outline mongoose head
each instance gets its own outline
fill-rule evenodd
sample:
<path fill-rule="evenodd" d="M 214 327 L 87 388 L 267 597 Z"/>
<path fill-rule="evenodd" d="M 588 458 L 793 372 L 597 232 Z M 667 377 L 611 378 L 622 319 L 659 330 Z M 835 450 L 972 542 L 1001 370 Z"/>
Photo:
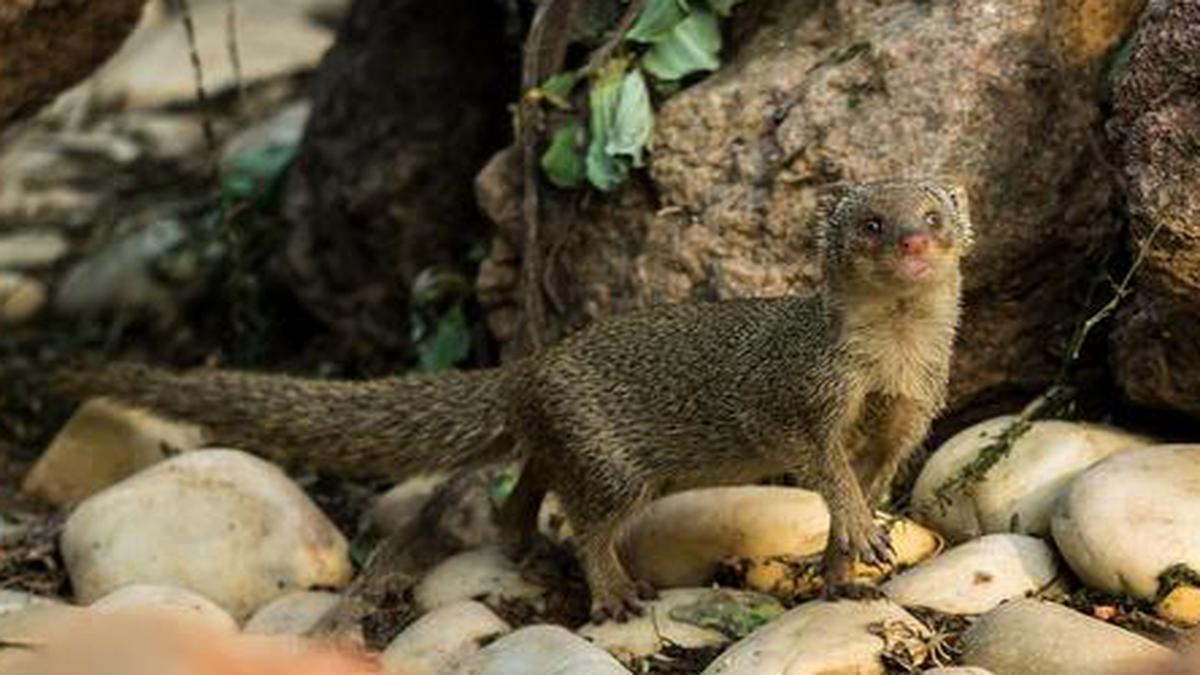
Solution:
<path fill-rule="evenodd" d="M 845 188 L 834 194 L 821 225 L 820 238 L 826 277 L 830 283 L 843 288 L 851 287 L 874 291 L 911 289 L 939 283 L 947 277 L 958 274 L 959 260 L 971 246 L 972 236 L 965 190 L 955 184 L 921 180 L 899 180 L 863 184 Z"/>

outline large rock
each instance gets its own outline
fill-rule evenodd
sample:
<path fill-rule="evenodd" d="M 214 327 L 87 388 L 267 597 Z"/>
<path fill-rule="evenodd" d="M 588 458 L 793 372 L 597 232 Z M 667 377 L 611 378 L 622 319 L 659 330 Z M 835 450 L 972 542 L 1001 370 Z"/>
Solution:
<path fill-rule="evenodd" d="M 998 675 L 1126 675 L 1151 671 L 1146 666 L 1171 659 L 1171 651 L 1137 635 L 1056 604 L 1034 600 L 1016 600 L 1004 604 L 980 618 L 962 637 L 962 663 L 985 668 Z"/>
<path fill-rule="evenodd" d="M 184 454 L 155 466 L 90 497 L 79 505 L 64 524 L 60 546 L 77 598 L 84 604 L 129 583 L 156 583 L 184 587 L 212 599 L 236 617 L 243 618 L 268 601 L 294 590 L 343 585 L 351 573 L 346 540 L 298 487 L 280 469 L 247 454 L 231 450 L 211 450 Z"/>
<path fill-rule="evenodd" d="M 965 543 L 895 577 L 883 584 L 882 589 L 889 598 L 901 605 L 927 607 L 949 614 L 979 614 L 989 610 L 1006 600 L 1038 591 L 1052 582 L 1059 572 L 1053 551 L 1040 539 L 1023 535 L 995 534 Z"/>
<path fill-rule="evenodd" d="M 1120 156 L 1131 215 L 1130 248 L 1138 248 L 1154 229 L 1158 230 L 1136 280 L 1136 291 L 1118 315 L 1113 341 L 1117 378 L 1127 396 L 1135 402 L 1151 406 L 1173 408 L 1200 416 L 1200 342 L 1193 327 L 1200 324 L 1200 169 L 1194 140 L 1200 136 L 1200 67 L 1196 66 L 1200 45 L 1200 3 L 1184 1 L 1155 0 L 1148 5 L 1130 49 L 1128 66 L 1116 89 L 1114 117 L 1110 126 Z"/>
<path fill-rule="evenodd" d="M 1096 75 L 1102 54 L 1121 38 L 1137 15 L 1142 1 L 1065 3 L 1049 17 L 1041 0 L 867 3 L 790 1 L 772 10 L 776 20 L 739 49 L 732 62 L 710 78 L 668 99 L 656 118 L 649 181 L 636 180 L 612 197 L 596 201 L 546 245 L 554 251 L 548 278 L 564 311 L 556 328 L 572 328 L 598 316 L 656 303 L 750 295 L 775 296 L 812 287 L 818 278 L 811 221 L 822 184 L 913 174 L 950 174 L 968 187 L 979 243 L 966 265 L 966 314 L 952 379 L 952 403 L 963 405 L 979 396 L 1044 385 L 1055 375 L 1059 358 L 1045 346 L 1063 341 L 1081 312 L 1079 291 L 1094 274 L 1093 260 L 1120 230 L 1111 215 L 1113 179 L 1089 149 L 1098 118 Z M 480 177 L 482 201 L 511 245 L 523 242 L 521 230 L 495 172 Z M 511 314 L 513 303 L 499 298 L 491 306 Z"/>
<path fill-rule="evenodd" d="M 301 636 L 306 635 L 317 626 L 323 617 L 337 606 L 341 599 L 341 594 L 324 591 L 298 591 L 278 598 L 259 609 L 245 624 L 244 631 L 249 634 L 270 635 L 290 635 Z"/>
<path fill-rule="evenodd" d="M 661 587 L 702 585 L 710 582 L 719 562 L 729 558 L 753 558 L 784 554 L 802 556 L 822 551 L 828 534 L 829 514 L 823 500 L 817 493 L 793 488 L 758 486 L 741 486 L 693 490 L 674 494 L 652 502 L 631 524 L 621 546 L 622 557 L 635 577 Z"/>
<path fill-rule="evenodd" d="M 1143 599 L 1154 599 L 1159 590 L 1159 575 L 1176 565 L 1184 565 L 1194 572 L 1200 571 L 1200 529 L 1197 525 L 1197 515 L 1200 511 L 1200 448 L 1200 444 L 1155 446 L 1113 457 L 1091 468 L 1075 481 L 1059 503 L 1053 521 L 1054 538 L 1066 561 L 1087 585 L 1105 591 L 1130 594 Z"/>
<path fill-rule="evenodd" d="M 92 399 L 82 406 L 59 432 L 23 481 L 23 490 L 60 506 L 74 503 L 145 468 L 161 461 L 169 455 L 195 449 L 203 443 L 203 433 L 196 427 L 163 419 L 144 411 L 127 408 L 103 399 Z"/>
<path fill-rule="evenodd" d="M 813 601 L 797 607 L 736 643 L 710 664 L 703 675 L 817 675 L 827 673 L 853 673 L 857 675 L 882 675 L 885 671 L 880 655 L 886 645 L 879 632 L 885 630 L 897 635 L 905 634 L 917 644 L 928 632 L 922 624 L 898 606 L 886 601 L 856 602 L 835 602 Z"/>
<path fill-rule="evenodd" d="M 980 480 L 963 489 L 941 495 L 943 486 L 955 479 L 966 466 L 997 441 L 1015 418 L 1004 416 L 982 422 L 963 430 L 948 440 L 930 457 L 914 485 L 912 499 L 914 515 L 953 540 L 965 540 L 985 533 L 1016 532 L 1044 536 L 1049 534 L 1051 514 L 1056 497 L 1086 468 L 1112 454 L 1149 444 L 1150 440 L 1115 429 L 1098 425 L 1053 420 L 1039 421 L 1015 441 L 1006 455 Z"/>
<path fill-rule="evenodd" d="M 454 672 L 458 675 L 629 675 L 629 671 L 606 652 L 561 627 L 546 625 L 535 625 L 526 627 L 500 638 L 472 656 Z"/>

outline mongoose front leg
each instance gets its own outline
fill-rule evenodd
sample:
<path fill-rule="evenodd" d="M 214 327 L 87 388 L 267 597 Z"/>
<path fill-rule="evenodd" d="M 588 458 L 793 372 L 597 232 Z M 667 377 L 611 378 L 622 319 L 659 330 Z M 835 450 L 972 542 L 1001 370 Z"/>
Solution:
<path fill-rule="evenodd" d="M 870 507 L 878 507 L 888 499 L 892 482 L 900 466 L 912 453 L 926 436 L 934 412 L 930 406 L 906 397 L 892 396 L 870 396 L 867 401 L 860 447 L 854 452 L 853 467 Z"/>
<path fill-rule="evenodd" d="M 839 431 L 830 435 L 822 456 L 820 476 L 821 484 L 816 487 L 826 501 L 831 515 L 830 530 L 824 555 L 823 570 L 825 582 L 825 596 L 830 599 L 843 598 L 873 598 L 882 595 L 876 588 L 852 582 L 852 566 L 855 560 L 874 565 L 884 564 L 894 558 L 887 533 L 876 525 L 860 484 L 852 468 L 847 451 L 848 434 Z"/>

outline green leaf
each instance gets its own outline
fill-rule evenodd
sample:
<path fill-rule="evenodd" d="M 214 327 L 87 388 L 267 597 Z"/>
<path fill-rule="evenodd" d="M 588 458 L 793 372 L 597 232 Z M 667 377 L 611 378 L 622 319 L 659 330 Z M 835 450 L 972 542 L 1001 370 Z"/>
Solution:
<path fill-rule="evenodd" d="M 549 181 L 556 186 L 562 188 L 575 188 L 586 178 L 586 166 L 583 153 L 586 146 L 586 133 L 581 123 L 577 120 L 572 119 L 553 133 L 550 144 L 542 156 L 540 164 Z"/>
<path fill-rule="evenodd" d="M 544 95 L 562 100 L 566 100 L 579 80 L 579 74 L 575 71 L 568 71 L 556 74 L 548 78 L 541 84 L 539 88 Z"/>
<path fill-rule="evenodd" d="M 695 10 L 672 30 L 668 38 L 654 45 L 643 57 L 642 64 L 646 71 L 663 80 L 676 80 L 696 72 L 716 70 L 720 64 L 718 56 L 721 46 L 721 36 L 717 16 L 708 10 Z"/>
<path fill-rule="evenodd" d="M 653 44 L 668 38 L 673 28 L 687 16 L 687 3 L 680 0 L 649 0 L 625 37 L 629 40 Z"/>
<path fill-rule="evenodd" d="M 735 640 L 744 637 L 783 613 L 784 609 L 778 600 L 770 596 L 757 594 L 744 594 L 737 595 L 718 590 L 691 603 L 673 608 L 669 614 L 671 618 L 697 626 L 714 629 Z"/>
<path fill-rule="evenodd" d="M 733 7 L 741 0 L 706 0 L 709 7 L 716 13 L 721 16 L 728 16 L 731 14 Z"/>
<path fill-rule="evenodd" d="M 461 304 L 455 304 L 451 309 L 440 316 L 434 334 L 417 345 L 419 366 L 422 371 L 429 371 L 443 369 L 451 367 L 466 359 L 470 351 L 470 333 Z"/>
<path fill-rule="evenodd" d="M 613 156 L 608 151 L 608 144 L 613 132 L 624 76 L 625 62 L 614 58 L 592 83 L 589 97 L 590 117 L 590 140 L 586 157 L 586 175 L 593 185 L 603 191 L 612 191 L 628 176 L 629 163 L 626 158 Z"/>
<path fill-rule="evenodd" d="M 221 169 L 222 195 L 228 201 L 247 201 L 262 205 L 269 200 L 280 184 L 297 153 L 297 144 L 271 144 L 266 146 L 238 154 L 223 162 Z"/>
<path fill-rule="evenodd" d="M 654 117 L 645 80 L 640 70 L 634 69 L 625 76 L 621 84 L 611 135 L 604 150 L 611 156 L 628 156 L 636 168 L 642 166 L 644 149 L 652 134 Z"/>

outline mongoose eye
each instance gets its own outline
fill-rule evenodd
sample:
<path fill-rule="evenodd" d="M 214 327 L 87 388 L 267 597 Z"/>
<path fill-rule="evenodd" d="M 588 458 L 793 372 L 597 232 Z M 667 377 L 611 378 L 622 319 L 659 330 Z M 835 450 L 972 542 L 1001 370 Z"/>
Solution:
<path fill-rule="evenodd" d="M 880 219 L 876 218 L 870 218 L 864 222 L 864 227 L 870 234 L 877 234 L 881 233 L 883 229 L 883 225 Z"/>
<path fill-rule="evenodd" d="M 939 227 L 942 223 L 942 219 L 941 214 L 936 211 L 928 211 L 924 216 L 925 225 L 931 228 Z"/>

